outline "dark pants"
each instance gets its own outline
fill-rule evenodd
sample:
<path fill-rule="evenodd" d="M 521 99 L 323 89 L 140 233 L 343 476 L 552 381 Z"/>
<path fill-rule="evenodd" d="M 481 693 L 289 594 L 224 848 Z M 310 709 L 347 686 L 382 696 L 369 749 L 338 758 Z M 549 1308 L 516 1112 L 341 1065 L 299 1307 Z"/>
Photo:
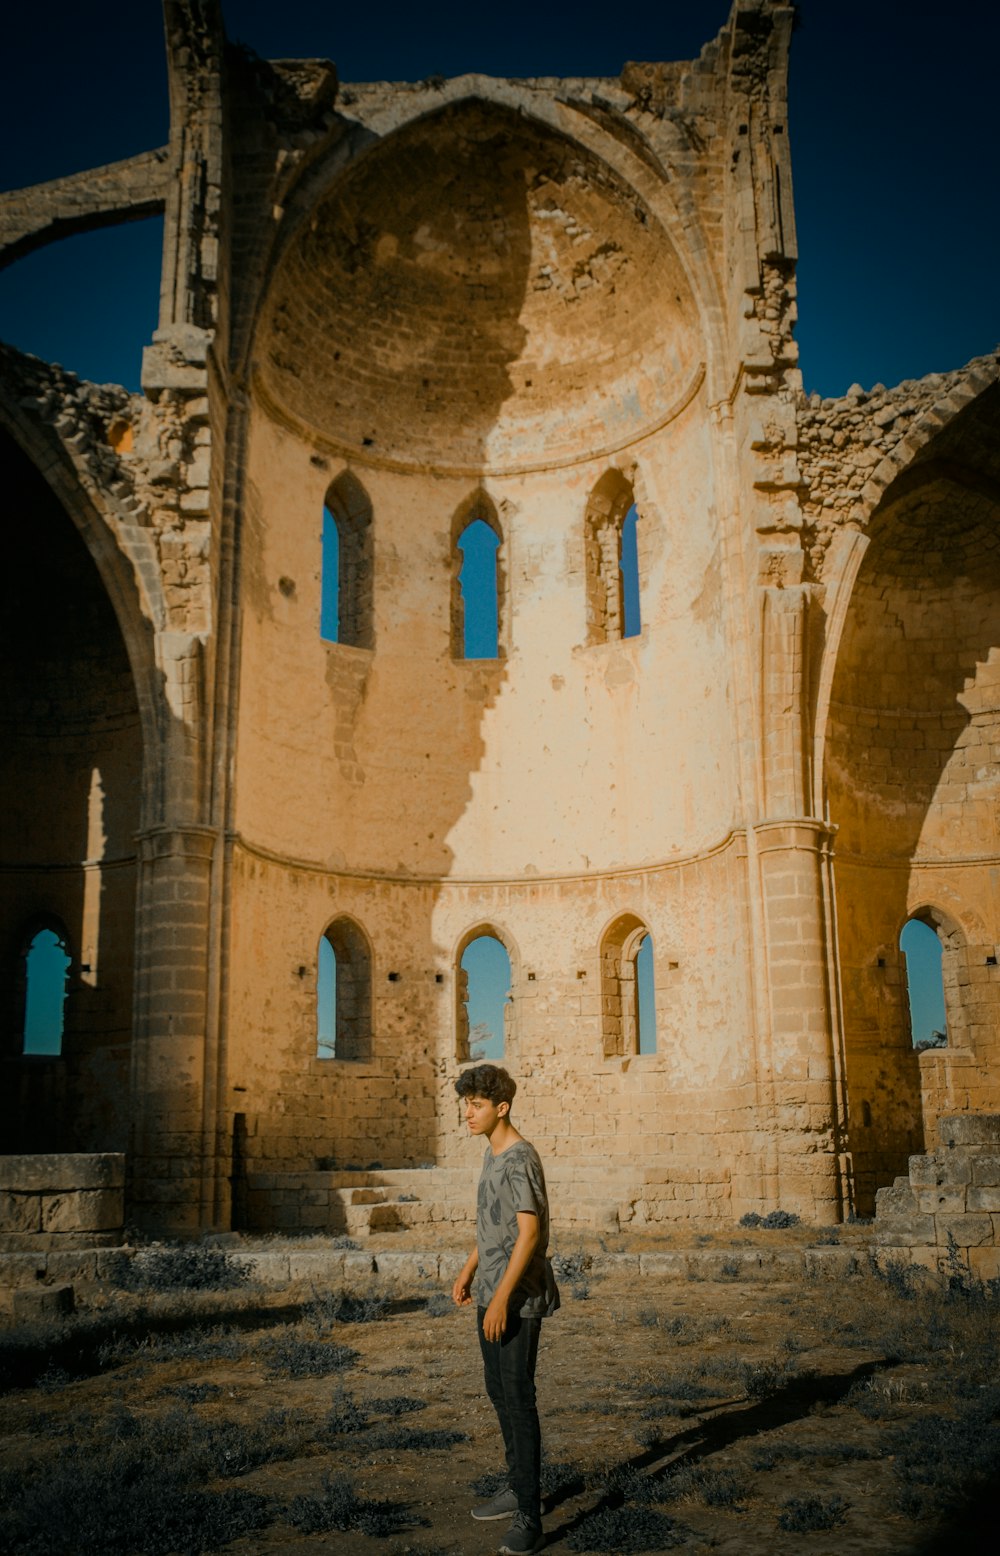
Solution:
<path fill-rule="evenodd" d="M 483 1332 L 484 1309 L 478 1309 L 478 1331 L 484 1366 L 486 1391 L 497 1413 L 503 1438 L 510 1485 L 517 1498 L 520 1512 L 540 1524 L 540 1430 L 536 1404 L 534 1378 L 541 1319 L 536 1316 L 509 1314 L 506 1332 L 500 1341 L 487 1341 Z"/>

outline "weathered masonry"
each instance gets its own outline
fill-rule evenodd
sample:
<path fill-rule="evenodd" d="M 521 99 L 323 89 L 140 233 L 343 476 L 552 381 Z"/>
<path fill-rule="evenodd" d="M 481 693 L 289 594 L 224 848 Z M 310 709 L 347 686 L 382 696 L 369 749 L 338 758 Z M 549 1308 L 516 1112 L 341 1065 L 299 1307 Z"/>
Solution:
<path fill-rule="evenodd" d="M 67 232 L 165 210 L 160 325 L 143 355 L 143 395 L 92 385 L 6 347 L 0 354 L 0 424 L 8 512 L 4 586 L 2 1150 L 126 1154 L 129 1218 L 176 1232 L 266 1217 L 269 1193 L 307 1225 L 306 1198 L 281 1188 L 323 1167 L 439 1168 L 443 1183 L 470 1159 L 451 1085 L 471 1041 L 461 957 L 477 934 L 500 941 L 511 964 L 504 1056 L 524 1085 L 518 1121 L 544 1147 L 562 1217 L 728 1217 L 779 1206 L 824 1221 L 870 1205 L 947 1113 L 1000 1111 L 1000 471 L 998 359 L 832 402 L 803 395 L 794 339 L 796 259 L 784 82 L 793 11 L 776 0 L 735 0 L 727 25 L 694 62 L 627 65 L 619 79 L 341 84 L 326 61 L 264 61 L 226 42 L 215 0 L 165 0 L 172 120 L 170 144 L 136 159 L 2 198 L 2 261 Z M 915 917 L 935 928 L 943 947 L 948 1046 L 917 1053 L 911 1041 L 899 933 Z M 476 545 L 492 592 L 488 649 L 469 647 L 464 570 Z M 62 971 L 47 1045 L 25 1035 L 43 960 Z M 641 1041 L 637 967 L 645 945 L 652 953 L 656 1044 Z M 638 617 L 624 606 L 625 528 L 635 507 Z"/>

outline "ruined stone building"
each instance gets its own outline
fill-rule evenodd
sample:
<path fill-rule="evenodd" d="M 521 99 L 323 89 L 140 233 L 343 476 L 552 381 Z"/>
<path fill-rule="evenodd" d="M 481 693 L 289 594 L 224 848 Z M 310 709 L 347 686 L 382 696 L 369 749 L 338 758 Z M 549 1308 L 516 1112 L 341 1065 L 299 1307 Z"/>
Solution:
<path fill-rule="evenodd" d="M 5 547 L 2 1150 L 127 1152 L 130 1220 L 157 1229 L 324 1224 L 323 1179 L 334 1167 L 468 1169 L 471 1159 L 451 1084 L 470 1047 L 461 956 L 476 936 L 495 935 L 511 959 L 504 1060 L 523 1084 L 515 1117 L 550 1163 L 557 1217 L 603 1224 L 787 1209 L 819 1222 L 867 1209 L 943 1112 L 1000 1110 L 1000 729 L 1000 391 L 994 355 L 951 373 L 831 401 L 803 395 L 794 338 L 796 254 L 785 93 L 792 9 L 778 0 L 735 0 L 727 25 L 693 62 L 627 65 L 619 79 L 459 79 L 344 86 L 326 61 L 264 61 L 226 41 L 216 0 L 165 0 L 172 132 L 165 148 L 2 198 L 3 262 L 65 234 L 159 210 L 166 213 L 159 326 L 144 351 L 141 395 L 90 383 L 5 346 L 0 355 L 0 422 L 8 511 Z M 948 1044 L 919 1054 L 911 1041 L 900 931 L 914 917 L 934 927 L 943 945 Z M 462 540 L 477 523 L 488 530 L 498 609 L 494 651 L 471 658 L 463 632 Z M 67 968 L 59 1052 L 24 1051 L 30 952 L 42 937 Z M 640 627 L 623 620 L 620 558 L 625 517 L 636 506 Z M 636 960 L 652 946 L 656 1048 L 638 1041 Z M 333 1039 L 317 1044 L 322 955 L 335 967 Z M 335 532 L 339 561 L 323 566 L 324 523 Z"/>

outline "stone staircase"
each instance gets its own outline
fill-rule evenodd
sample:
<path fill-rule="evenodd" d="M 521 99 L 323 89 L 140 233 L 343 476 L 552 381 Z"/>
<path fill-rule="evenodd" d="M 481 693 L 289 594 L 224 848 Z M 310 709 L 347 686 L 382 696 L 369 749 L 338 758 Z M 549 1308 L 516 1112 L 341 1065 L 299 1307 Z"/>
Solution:
<path fill-rule="evenodd" d="M 955 1258 L 982 1281 L 1000 1277 L 1000 1114 L 961 1114 L 938 1119 L 939 1147 L 934 1151 L 910 1158 L 908 1177 L 898 1177 L 892 1186 L 879 1189 L 876 1196 L 875 1236 L 876 1256 L 881 1264 L 892 1262 L 920 1265 L 932 1271 L 946 1271 Z"/>
<path fill-rule="evenodd" d="M 453 1226 L 456 1231 L 474 1229 L 476 1187 L 479 1168 L 477 1163 L 472 1167 L 345 1170 L 296 1173 L 248 1173 L 246 1183 L 246 1219 L 255 1231 L 320 1231 L 359 1238 L 378 1233 L 436 1227 L 440 1230 Z"/>

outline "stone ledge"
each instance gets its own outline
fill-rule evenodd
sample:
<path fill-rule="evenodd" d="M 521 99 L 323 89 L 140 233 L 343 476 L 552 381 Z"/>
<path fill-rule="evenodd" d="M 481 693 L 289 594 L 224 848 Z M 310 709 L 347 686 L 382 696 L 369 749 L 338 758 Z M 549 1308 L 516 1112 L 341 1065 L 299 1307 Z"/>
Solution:
<path fill-rule="evenodd" d="M 1000 1145 L 1000 1114 L 962 1114 L 943 1117 L 938 1121 L 939 1137 L 944 1147 L 949 1148 L 957 1146 L 972 1147 L 989 1147 L 996 1151 Z"/>
<path fill-rule="evenodd" d="M 866 1264 L 863 1247 L 830 1246 L 765 1249 L 741 1246 L 730 1249 L 687 1249 L 634 1253 L 595 1253 L 581 1277 L 619 1276 L 650 1281 L 676 1279 L 734 1282 L 741 1280 L 790 1280 L 803 1273 L 813 1278 L 841 1278 L 857 1272 Z M 272 1291 L 300 1281 L 336 1285 L 370 1281 L 374 1277 L 389 1280 L 431 1280 L 449 1286 L 466 1261 L 465 1248 L 358 1251 L 335 1249 L 273 1250 L 229 1247 L 225 1250 L 234 1262 L 247 1269 L 249 1279 Z M 94 1248 L 74 1253 L 0 1253 L 0 1287 L 15 1288 L 55 1279 L 80 1281 L 109 1279 L 109 1254 Z M 132 1257 L 135 1249 L 114 1249 L 113 1258 Z M 885 1249 L 886 1256 L 897 1258 L 909 1249 Z M 563 1289 L 572 1286 L 569 1278 L 556 1276 Z"/>
<path fill-rule="evenodd" d="M 125 1153 L 74 1154 L 53 1154 L 0 1156 L 0 1191 L 20 1193 L 62 1193 L 86 1190 L 123 1189 L 125 1184 Z"/>

